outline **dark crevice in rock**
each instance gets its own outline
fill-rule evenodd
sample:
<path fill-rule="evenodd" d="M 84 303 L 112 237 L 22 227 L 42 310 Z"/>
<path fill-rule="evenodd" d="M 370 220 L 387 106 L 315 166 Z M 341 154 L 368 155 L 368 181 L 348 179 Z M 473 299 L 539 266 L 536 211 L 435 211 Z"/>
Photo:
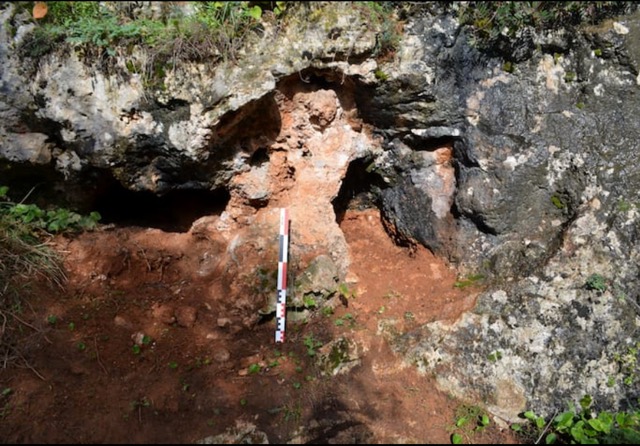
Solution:
<path fill-rule="evenodd" d="M 444 147 L 453 147 L 454 143 L 457 138 L 452 136 L 444 136 L 426 137 L 413 134 L 408 134 L 401 139 L 407 146 L 416 151 L 434 151 L 437 149 Z"/>
<path fill-rule="evenodd" d="M 357 444 L 368 443 L 372 436 L 370 431 L 365 424 L 351 420 L 336 423 L 323 429 L 319 428 L 315 429 L 309 434 L 315 437 L 307 441 L 307 444 L 329 444 L 336 443 L 343 444 L 350 443 Z"/>
<path fill-rule="evenodd" d="M 230 198 L 229 192 L 223 188 L 215 191 L 193 190 L 173 190 L 161 196 L 145 191 L 139 192 L 128 190 L 114 179 L 109 177 L 104 177 L 97 186 L 90 202 L 91 209 L 98 211 L 102 217 L 101 223 L 125 226 L 136 226 L 157 228 L 169 232 L 187 232 L 195 220 L 203 216 L 220 214 L 225 208 Z"/>
<path fill-rule="evenodd" d="M 498 233 L 495 229 L 490 226 L 486 224 L 484 217 L 478 213 L 463 213 L 459 210 L 454 201 L 451 211 L 453 218 L 457 220 L 464 218 L 468 219 L 481 232 L 485 234 L 492 235 L 498 235 Z"/>
<path fill-rule="evenodd" d="M 174 111 L 180 108 L 186 107 L 187 109 L 190 107 L 190 103 L 187 101 L 173 98 L 169 100 L 166 104 L 162 105 L 161 106 L 168 109 L 172 111 Z"/>
<path fill-rule="evenodd" d="M 379 192 L 387 186 L 382 177 L 373 170 L 373 161 L 369 158 L 360 158 L 354 160 L 350 163 L 337 196 L 333 199 L 332 203 L 338 224 L 342 222 L 345 214 L 348 209 L 355 209 L 360 210 L 379 206 Z"/>
<path fill-rule="evenodd" d="M 330 56 L 322 57 L 316 59 L 324 63 L 346 62 L 352 65 L 357 65 L 361 64 L 371 57 L 373 52 L 369 51 L 359 54 L 354 54 L 347 52 L 340 51 Z"/>
<path fill-rule="evenodd" d="M 258 167 L 263 165 L 264 163 L 268 163 L 270 158 L 269 157 L 269 151 L 265 148 L 259 148 L 253 153 L 249 159 L 249 164 L 254 167 Z"/>
<path fill-rule="evenodd" d="M 71 207 L 69 202 L 66 201 L 67 195 L 61 192 L 61 187 L 64 181 L 63 175 L 59 172 L 55 170 L 52 164 L 46 165 L 36 165 L 29 163 L 14 163 L 2 160 L 0 163 L 0 186 L 5 186 L 9 187 L 8 196 L 15 202 L 19 202 L 26 198 L 25 203 L 29 204 L 34 203 L 43 209 L 47 203 L 52 202 L 64 207 Z"/>
<path fill-rule="evenodd" d="M 226 114 L 222 117 L 213 134 L 210 145 L 213 153 L 233 147 L 246 153 L 253 154 L 257 149 L 269 146 L 274 142 L 281 129 L 281 118 L 279 109 L 273 94 L 269 94 L 259 99 L 251 102 L 237 110 Z"/>
<path fill-rule="evenodd" d="M 302 92 L 309 92 L 321 90 L 333 90 L 338 97 L 341 107 L 347 112 L 356 109 L 356 103 L 354 97 L 354 90 L 355 84 L 352 76 L 347 75 L 342 71 L 338 69 L 327 69 L 309 68 L 303 70 L 296 74 L 285 77 L 279 81 L 278 88 L 284 95 L 291 99 L 296 94 Z"/>

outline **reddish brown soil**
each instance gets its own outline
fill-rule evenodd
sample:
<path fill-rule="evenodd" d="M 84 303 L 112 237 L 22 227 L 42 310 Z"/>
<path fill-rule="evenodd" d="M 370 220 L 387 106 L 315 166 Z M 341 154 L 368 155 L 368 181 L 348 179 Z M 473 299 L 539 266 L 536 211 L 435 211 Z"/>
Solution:
<path fill-rule="evenodd" d="M 454 288 L 455 271 L 423 248 L 413 252 L 394 245 L 385 233 L 376 211 L 348 212 L 341 225 L 353 254 L 350 276 L 356 280 L 355 296 L 329 316 L 319 312 L 304 323 L 288 324 L 286 343 L 275 345 L 273 319 L 249 328 L 239 322 L 227 303 L 236 298 L 220 272 L 200 273 L 199 264 L 208 249 L 207 242 L 187 233 L 168 233 L 149 228 L 112 228 L 57 239 L 69 279 L 64 292 L 56 290 L 38 294 L 23 317 L 30 341 L 22 347 L 26 362 L 11 364 L 0 370 L 0 439 L 2 443 L 191 443 L 226 431 L 240 420 L 267 434 L 270 443 L 450 443 L 457 412 L 463 404 L 437 390 L 431 377 L 420 376 L 413 367 L 404 366 L 378 332 L 378 321 L 393 318 L 405 329 L 434 320 L 453 320 L 473 305 L 477 290 Z M 341 376 L 322 376 L 304 339 L 325 343 L 342 335 L 355 340 L 361 349 L 361 364 Z M 492 422 L 484 431 L 467 434 L 466 443 L 518 443 L 511 433 Z M 146 340 L 135 350 L 135 335 Z"/>

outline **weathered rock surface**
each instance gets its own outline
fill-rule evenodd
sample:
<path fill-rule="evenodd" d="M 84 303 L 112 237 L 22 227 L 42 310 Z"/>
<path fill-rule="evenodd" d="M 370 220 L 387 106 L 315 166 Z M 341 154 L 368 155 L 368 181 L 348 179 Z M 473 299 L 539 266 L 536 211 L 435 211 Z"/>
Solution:
<path fill-rule="evenodd" d="M 514 73 L 503 72 L 501 59 L 491 59 L 469 48 L 462 36 L 448 49 L 431 55 L 425 50 L 423 60 L 435 70 L 430 93 L 435 98 L 433 108 L 447 110 L 437 104 L 457 101 L 458 108 L 440 124 L 457 129 L 446 137 L 454 146 L 455 182 L 453 243 L 444 243 L 437 235 L 438 224 L 407 224 L 420 218 L 431 205 L 416 182 L 401 179 L 382 197 L 400 232 L 457 259 L 470 272 L 483 272 L 494 284 L 478 298 L 476 309 L 454 324 L 433 323 L 400 337 L 390 337 L 395 349 L 426 372 L 435 373 L 442 387 L 459 397 L 484 401 L 493 412 L 515 422 L 519 413 L 530 408 L 546 416 L 589 393 L 601 407 L 623 407 L 638 396 L 637 388 L 630 384 L 638 370 L 627 362 L 635 356 L 640 318 L 638 299 L 638 175 L 633 159 L 640 128 L 632 117 L 638 108 L 637 32 L 640 23 L 635 15 L 618 22 L 574 37 L 561 55 L 533 51 L 531 57 L 517 64 Z M 389 123 L 389 133 L 418 152 L 421 148 L 414 132 L 403 132 Z M 417 30 L 437 28 L 428 19 L 414 27 L 416 43 L 422 34 Z M 609 56 L 597 57 L 596 48 L 609 48 Z M 400 170 L 394 159 L 387 167 L 388 172 Z M 431 40 L 427 37 L 419 47 L 430 48 Z M 409 163 L 410 170 L 412 181 L 417 167 Z M 410 204 L 397 206 L 398 196 Z M 391 141 L 391 153 L 401 144 Z"/>
<path fill-rule="evenodd" d="M 630 16 L 572 35 L 561 32 L 536 35 L 514 55 L 515 69 L 504 71 L 502 58 L 489 56 L 470 45 L 464 30 L 451 15 L 427 13 L 408 18 L 396 56 L 384 63 L 373 59 L 377 29 L 342 2 L 332 2 L 316 22 L 293 21 L 278 33 L 266 27 L 238 64 L 183 64 L 163 78 L 164 89 L 145 91 L 140 78 L 126 71 L 126 61 L 118 60 L 114 74 L 101 71 L 72 52 L 47 55 L 36 63 L 19 59 L 13 50 L 32 26 L 24 19 L 13 36 L 0 27 L 0 157 L 13 178 L 26 165 L 79 186 L 75 194 L 95 192 L 87 181 L 111 176 L 127 189 L 162 194 L 177 190 L 227 190 L 229 199 L 220 215 L 206 216 L 192 224 L 192 235 L 215 240 L 221 255 L 203 274 L 222 268 L 238 277 L 236 284 L 247 297 L 232 304 L 239 319 L 250 326 L 267 302 L 272 284 L 255 282 L 269 277 L 277 262 L 278 208 L 288 207 L 291 215 L 291 260 L 302 272 L 316 259 L 326 255 L 337 268 L 330 281 L 343 280 L 349 269 L 349 252 L 339 225 L 339 210 L 360 192 L 382 209 L 388 230 L 400 244 L 420 243 L 455 262 L 465 274 L 483 273 L 490 287 L 480 295 L 476 308 L 453 324 L 431 323 L 414 332 L 388 337 L 395 350 L 426 372 L 435 373 L 441 386 L 459 397 L 483 401 L 496 414 L 513 421 L 527 407 L 545 416 L 588 393 L 603 407 L 622 407 L 640 395 L 628 378 L 635 376 L 640 310 L 638 305 L 639 217 L 637 151 L 640 72 L 640 16 Z M 3 23 L 13 15 L 11 4 L 0 11 Z"/>

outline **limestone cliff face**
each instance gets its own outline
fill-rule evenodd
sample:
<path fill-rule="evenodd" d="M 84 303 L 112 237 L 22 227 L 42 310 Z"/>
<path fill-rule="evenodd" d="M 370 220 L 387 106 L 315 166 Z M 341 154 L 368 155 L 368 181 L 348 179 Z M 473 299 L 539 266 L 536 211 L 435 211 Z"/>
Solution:
<path fill-rule="evenodd" d="M 184 64 L 166 73 L 160 89 L 145 87 L 140 77 L 127 71 L 127 58 L 118 59 L 109 71 L 71 51 L 51 53 L 36 61 L 20 59 L 14 49 L 34 25 L 25 18 L 16 18 L 11 4 L 4 5 L 0 19 L 18 24 L 14 34 L 0 27 L 0 154 L 6 179 L 16 179 L 35 168 L 81 203 L 108 177 L 128 189 L 161 195 L 180 190 L 226 191 L 229 198 L 221 214 L 195 221 L 193 230 L 222 236 L 239 271 L 250 252 L 264 252 L 264 259 L 272 259 L 279 207 L 291 208 L 293 254 L 303 267 L 322 254 L 334 261 L 339 281 L 348 273 L 348 250 L 338 222 L 344 209 L 361 201 L 381 207 L 388 230 L 401 244 L 420 243 L 447 257 L 467 273 L 482 273 L 490 284 L 473 311 L 451 326 L 437 321 L 403 337 L 389 338 L 395 349 L 426 372 L 435 373 L 441 385 L 456 395 L 482 400 L 497 414 L 510 420 L 527 407 L 545 416 L 588 393 L 600 404 L 616 407 L 638 396 L 637 388 L 624 383 L 637 374 L 619 360 L 635 350 L 640 322 L 638 287 L 640 174 L 636 163 L 640 126 L 635 116 L 640 108 L 640 17 L 631 15 L 572 36 L 561 31 L 533 36 L 527 55 L 505 72 L 503 58 L 489 56 L 470 45 L 465 31 L 450 14 L 425 13 L 407 19 L 395 57 L 382 61 L 375 58 L 377 30 L 362 11 L 333 1 L 311 22 L 300 16 L 283 29 L 267 27 L 252 39 L 237 62 Z"/>

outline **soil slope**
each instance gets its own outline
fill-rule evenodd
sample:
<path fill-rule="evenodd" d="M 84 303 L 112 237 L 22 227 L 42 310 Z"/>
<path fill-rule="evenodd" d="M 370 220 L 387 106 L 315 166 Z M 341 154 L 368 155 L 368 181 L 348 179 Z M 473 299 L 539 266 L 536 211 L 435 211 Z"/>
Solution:
<path fill-rule="evenodd" d="M 518 443 L 508 429 L 501 429 L 495 421 L 477 433 L 453 428 L 464 404 L 437 391 L 431 378 L 419 375 L 414 368 L 405 366 L 391 351 L 379 331 L 380 321 L 394 321 L 400 331 L 434 320 L 454 320 L 472 307 L 478 290 L 454 287 L 456 272 L 425 249 L 410 250 L 394 245 L 383 229 L 377 210 L 348 211 L 341 223 L 352 257 L 350 276 L 355 282 L 355 295 L 336 308 L 332 314 L 319 311 L 302 322 L 288 322 L 286 343 L 274 344 L 275 321 L 270 319 L 249 328 L 235 320 L 227 302 L 237 299 L 221 271 L 203 272 L 203 259 L 210 255 L 207 242 L 189 233 L 173 233 L 141 227 L 114 227 L 55 239 L 69 278 L 64 290 L 43 290 L 21 312 L 26 337 L 21 360 L 0 369 L 0 440 L 4 443 L 191 443 L 230 431 L 231 436 L 208 439 L 215 442 L 261 441 L 263 432 L 270 443 L 449 443 L 452 432 L 459 432 L 468 443 Z M 358 358 L 348 372 L 333 376 L 323 374 L 316 360 L 323 352 L 322 346 L 343 336 L 355 342 Z"/>

